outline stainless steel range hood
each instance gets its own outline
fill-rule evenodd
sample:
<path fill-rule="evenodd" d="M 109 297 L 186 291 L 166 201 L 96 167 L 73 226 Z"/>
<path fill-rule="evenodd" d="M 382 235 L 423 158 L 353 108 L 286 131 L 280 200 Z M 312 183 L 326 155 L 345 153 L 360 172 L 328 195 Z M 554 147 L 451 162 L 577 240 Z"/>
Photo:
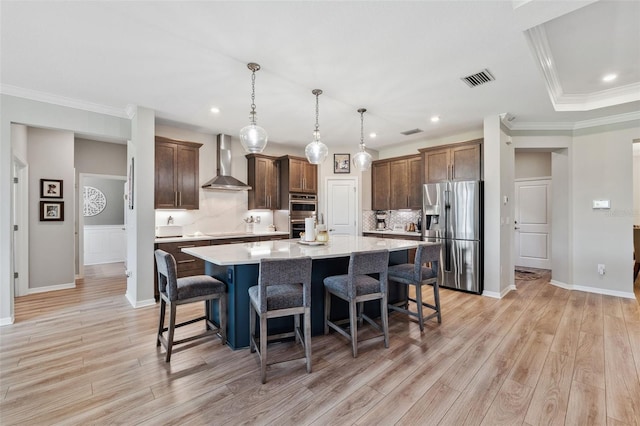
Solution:
<path fill-rule="evenodd" d="M 231 141 L 232 143 L 231 136 L 223 134 L 219 134 L 217 137 L 217 176 L 204 184 L 202 188 L 206 190 L 244 191 L 251 190 L 251 187 L 231 176 Z"/>

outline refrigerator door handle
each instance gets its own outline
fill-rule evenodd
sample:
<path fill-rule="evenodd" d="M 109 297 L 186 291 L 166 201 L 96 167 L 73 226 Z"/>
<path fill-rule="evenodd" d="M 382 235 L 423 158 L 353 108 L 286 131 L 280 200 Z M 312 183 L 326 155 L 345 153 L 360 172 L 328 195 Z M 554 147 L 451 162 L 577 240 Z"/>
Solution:
<path fill-rule="evenodd" d="M 451 241 L 445 238 L 444 243 L 444 251 L 445 257 L 444 261 L 443 270 L 446 272 L 452 272 L 451 269 Z"/>

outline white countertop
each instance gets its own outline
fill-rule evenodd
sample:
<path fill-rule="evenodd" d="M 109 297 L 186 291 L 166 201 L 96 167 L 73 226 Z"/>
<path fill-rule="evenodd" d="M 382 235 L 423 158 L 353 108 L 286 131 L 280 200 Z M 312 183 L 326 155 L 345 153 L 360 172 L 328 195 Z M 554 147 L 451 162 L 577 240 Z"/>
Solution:
<path fill-rule="evenodd" d="M 421 232 L 398 231 L 391 230 L 372 230 L 368 231 L 363 231 L 363 233 L 380 234 L 398 235 L 411 236 L 415 237 L 416 236 L 421 236 Z"/>
<path fill-rule="evenodd" d="M 370 251 L 384 249 L 391 251 L 407 250 L 416 247 L 423 242 L 412 240 L 390 239 L 382 239 L 374 237 L 348 236 L 331 236 L 330 241 L 325 245 L 310 246 L 301 244 L 299 239 L 293 239 L 224 245 L 183 248 L 183 252 L 218 265 L 231 265 L 254 264 L 259 263 L 261 258 L 293 258 L 309 256 L 313 259 L 321 259 L 348 256 L 355 251 Z"/>
<path fill-rule="evenodd" d="M 266 231 L 264 232 L 244 233 L 240 232 L 226 233 L 214 233 L 195 235 L 184 235 L 180 237 L 156 237 L 155 243 L 181 242 L 192 241 L 196 241 L 239 238 L 238 239 L 251 237 L 272 236 L 276 236 L 289 235 L 289 232 L 285 231 L 276 231 L 270 232 Z"/>

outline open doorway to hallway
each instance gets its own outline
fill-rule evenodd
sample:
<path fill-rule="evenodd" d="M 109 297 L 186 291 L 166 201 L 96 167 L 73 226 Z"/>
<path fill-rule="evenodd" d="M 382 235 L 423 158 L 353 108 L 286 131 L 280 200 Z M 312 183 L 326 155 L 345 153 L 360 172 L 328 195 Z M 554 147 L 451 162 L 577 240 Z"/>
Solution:
<path fill-rule="evenodd" d="M 551 221 L 552 203 L 551 191 L 552 177 L 551 152 L 547 150 L 523 149 L 515 149 L 514 196 L 514 260 L 516 281 L 538 276 L 546 270 L 551 270 L 551 241 L 552 225 Z"/>

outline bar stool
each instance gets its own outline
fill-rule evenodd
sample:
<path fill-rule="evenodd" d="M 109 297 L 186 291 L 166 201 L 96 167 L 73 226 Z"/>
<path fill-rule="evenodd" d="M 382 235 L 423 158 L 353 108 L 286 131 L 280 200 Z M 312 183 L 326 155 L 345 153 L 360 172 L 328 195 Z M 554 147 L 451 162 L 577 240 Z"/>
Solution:
<path fill-rule="evenodd" d="M 416 299 L 412 299 L 408 297 L 408 290 L 406 300 L 395 304 L 389 304 L 388 308 L 398 311 L 417 317 L 421 331 L 424 331 L 424 321 L 436 317 L 438 322 L 441 323 L 441 312 L 439 296 L 438 269 L 438 264 L 440 256 L 441 244 L 422 244 L 418 246 L 415 256 L 414 263 L 410 263 L 390 266 L 388 269 L 388 278 L 390 282 L 395 282 L 409 286 L 415 286 L 416 294 Z M 432 285 L 434 293 L 434 305 L 422 301 L 422 285 Z M 416 302 L 417 308 L 415 312 L 408 309 L 408 301 Z M 423 314 L 423 306 L 431 309 L 435 311 L 426 317 Z M 427 262 L 431 262 L 431 267 L 422 266 Z"/>
<path fill-rule="evenodd" d="M 362 323 L 363 319 L 383 333 L 385 349 L 389 347 L 387 300 L 387 276 L 389 256 L 389 251 L 385 249 L 371 252 L 352 252 L 350 258 L 348 269 L 348 274 L 344 275 L 331 276 L 324 279 L 325 293 L 325 324 L 324 333 L 328 334 L 331 327 L 351 341 L 353 358 L 357 357 L 358 344 L 357 331 L 357 322 Z M 330 320 L 331 300 L 331 294 L 349 302 L 349 333 L 340 324 L 348 322 L 344 320 L 334 322 Z M 363 313 L 363 302 L 371 300 L 380 300 L 381 326 Z M 367 274 L 378 274 L 378 279 L 373 278 Z M 359 315 L 355 312 L 358 306 Z"/>
<path fill-rule="evenodd" d="M 226 288 L 224 283 L 212 277 L 205 275 L 201 275 L 177 278 L 177 270 L 175 258 L 169 253 L 158 248 L 155 253 L 158 275 L 158 284 L 160 296 L 160 316 L 156 346 L 164 345 L 166 352 L 165 362 L 170 362 L 173 346 L 212 335 L 219 334 L 223 345 L 226 344 Z M 205 315 L 191 320 L 176 324 L 176 309 L 178 305 L 218 299 L 219 306 L 219 326 L 217 327 L 211 320 L 209 311 L 205 302 Z M 206 328 L 204 333 L 174 341 L 175 328 L 194 323 L 205 320 Z M 167 302 L 169 304 L 170 310 L 169 326 L 164 328 L 165 312 Z M 166 339 L 163 334 L 168 331 Z"/>
<path fill-rule="evenodd" d="M 312 369 L 311 348 L 311 281 L 312 261 L 310 257 L 289 259 L 260 259 L 258 285 L 248 288 L 250 303 L 250 349 L 252 353 L 257 351 L 260 360 L 262 384 L 266 383 L 266 366 L 272 364 L 285 361 L 273 361 L 268 364 L 267 355 L 267 346 L 269 341 L 291 337 L 295 337 L 295 341 L 303 346 L 305 354 L 307 372 L 311 373 Z M 267 319 L 288 316 L 294 315 L 294 331 L 271 336 L 268 336 L 267 325 Z M 260 319 L 259 338 L 256 334 L 256 313 Z M 300 328 L 300 315 L 304 316 L 304 332 Z M 288 357 L 286 361 L 292 360 Z"/>

